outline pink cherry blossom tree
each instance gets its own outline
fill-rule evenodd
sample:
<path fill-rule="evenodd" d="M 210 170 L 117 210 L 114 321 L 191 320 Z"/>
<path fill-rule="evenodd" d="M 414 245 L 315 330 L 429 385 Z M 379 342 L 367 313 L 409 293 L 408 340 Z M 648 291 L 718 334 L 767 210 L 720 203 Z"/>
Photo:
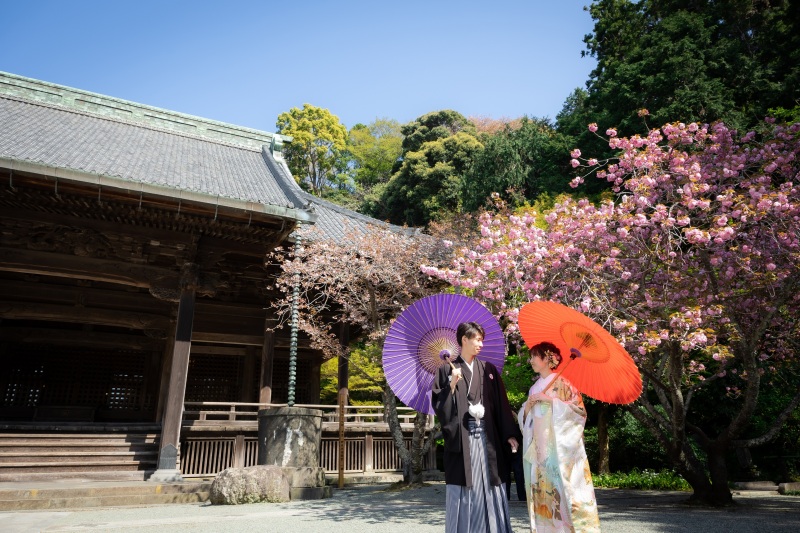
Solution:
<path fill-rule="evenodd" d="M 584 199 L 561 198 L 551 212 L 484 213 L 480 219 L 482 236 L 476 246 L 459 250 L 450 268 L 425 267 L 423 271 L 471 292 L 509 323 L 508 330 L 513 335 L 520 306 L 529 300 L 554 299 L 588 314 L 606 326 L 638 361 L 646 391 L 629 410 L 659 440 L 671 461 L 693 487 L 695 499 L 720 505 L 731 501 L 725 456 L 728 449 L 760 444 L 773 437 L 800 400 L 799 391 L 766 433 L 755 440 L 742 438 L 758 406 L 759 390 L 764 382 L 780 383 L 780 370 L 798 357 L 796 340 L 800 331 L 800 161 L 800 123 L 784 127 L 768 119 L 760 130 L 741 134 L 720 123 L 711 125 L 674 123 L 650 130 L 648 135 L 620 139 L 612 128 L 605 133 L 619 157 L 601 162 L 572 151 L 572 166 L 582 173 L 572 182 L 575 187 L 591 176 L 610 181 L 615 195 L 596 205 Z M 710 393 L 729 415 L 712 426 L 693 419 L 692 400 Z M 703 450 L 699 455 L 690 444 L 690 438 Z"/>
<path fill-rule="evenodd" d="M 322 351 L 326 357 L 349 357 L 348 349 L 339 342 L 337 331 L 339 324 L 345 323 L 353 327 L 356 334 L 381 347 L 391 321 L 413 302 L 436 291 L 445 284 L 420 272 L 420 265 L 444 257 L 436 241 L 423 235 L 412 235 L 396 230 L 374 226 L 366 232 L 353 227 L 341 241 L 334 241 L 311 229 L 304 232 L 304 245 L 288 252 L 278 251 L 271 258 L 282 266 L 276 285 L 287 297 L 275 303 L 279 315 L 287 322 L 291 314 L 291 297 L 295 282 L 299 284 L 298 327 L 309 335 L 313 346 Z M 422 482 L 423 459 L 435 441 L 436 430 L 426 435 L 425 428 L 429 416 L 420 412 L 415 416 L 411 450 L 406 448 L 397 412 L 395 394 L 383 383 L 385 413 L 398 453 L 404 464 L 404 480 L 408 483 Z"/>

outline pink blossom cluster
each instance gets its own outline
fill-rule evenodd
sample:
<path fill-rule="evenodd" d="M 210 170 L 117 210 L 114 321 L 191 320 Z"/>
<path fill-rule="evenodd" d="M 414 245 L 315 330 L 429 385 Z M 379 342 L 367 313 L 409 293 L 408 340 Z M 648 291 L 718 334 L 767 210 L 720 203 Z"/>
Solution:
<path fill-rule="evenodd" d="M 686 356 L 685 376 L 688 382 L 721 373 L 734 358 L 749 358 L 753 345 L 772 340 L 765 348 L 776 361 L 794 355 L 789 345 L 775 341 L 774 331 L 798 331 L 800 300 L 800 124 L 788 126 L 766 123 L 761 130 L 742 135 L 722 124 L 673 123 L 650 131 L 646 136 L 619 137 L 615 129 L 608 129 L 609 146 L 619 151 L 616 160 L 600 162 L 573 149 L 572 166 L 586 171 L 572 181 L 575 186 L 591 175 L 610 182 L 617 196 L 596 205 L 585 199 L 563 198 L 547 214 L 530 211 L 486 213 L 480 217 L 481 239 L 476 245 L 461 249 L 449 268 L 425 268 L 425 272 L 464 289 L 485 302 L 514 332 L 517 312 L 525 302 L 542 299 L 560 301 L 595 318 L 609 328 L 641 363 L 677 347 Z"/>

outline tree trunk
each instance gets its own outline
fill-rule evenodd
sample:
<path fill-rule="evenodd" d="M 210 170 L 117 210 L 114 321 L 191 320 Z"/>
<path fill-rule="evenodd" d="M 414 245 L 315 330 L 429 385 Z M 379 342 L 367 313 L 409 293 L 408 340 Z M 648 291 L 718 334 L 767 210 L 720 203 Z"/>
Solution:
<path fill-rule="evenodd" d="M 409 484 L 420 484 L 423 482 L 424 460 L 424 448 L 425 427 L 427 420 L 427 416 L 425 413 L 417 412 L 414 421 L 414 429 L 411 448 L 411 468 L 410 479 L 406 482 Z"/>
<path fill-rule="evenodd" d="M 727 443 L 716 444 L 707 450 L 708 460 L 708 466 L 711 483 L 710 491 L 705 502 L 715 506 L 731 505 L 732 501 L 732 494 L 728 486 L 728 473 L 726 459 Z"/>
<path fill-rule="evenodd" d="M 433 431 L 427 441 L 425 439 L 425 425 L 427 421 L 427 414 L 417 412 L 414 421 L 414 431 L 412 437 L 411 449 L 406 448 L 404 437 L 397 412 L 396 399 L 388 384 L 384 389 L 384 412 L 398 455 L 402 462 L 403 468 L 403 481 L 407 484 L 421 484 L 424 467 L 424 457 L 436 436 Z"/>
<path fill-rule="evenodd" d="M 602 403 L 599 410 L 597 431 L 598 447 L 598 473 L 607 475 L 610 471 L 609 464 L 609 449 L 608 426 L 608 412 L 609 408 L 608 404 Z"/>
<path fill-rule="evenodd" d="M 673 464 L 677 467 L 678 473 L 688 482 L 694 492 L 689 499 L 690 502 L 707 503 L 711 490 L 711 483 L 703 471 L 699 471 L 686 464 L 686 462 L 677 461 L 673 460 Z"/>
<path fill-rule="evenodd" d="M 384 415 L 389 427 L 390 433 L 393 438 L 398 456 L 402 463 L 403 467 L 403 474 L 404 482 L 408 483 L 410 479 L 411 465 L 412 463 L 410 451 L 405 447 L 404 439 L 397 412 L 396 399 L 388 384 L 384 388 L 383 392 L 384 402 Z"/>

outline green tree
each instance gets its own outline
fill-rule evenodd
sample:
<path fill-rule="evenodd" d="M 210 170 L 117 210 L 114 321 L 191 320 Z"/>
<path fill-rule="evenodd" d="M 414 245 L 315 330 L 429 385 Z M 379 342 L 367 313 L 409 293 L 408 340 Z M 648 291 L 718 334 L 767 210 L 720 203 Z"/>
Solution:
<path fill-rule="evenodd" d="M 464 132 L 459 132 L 454 135 L 438 140 L 423 143 L 419 151 L 405 153 L 402 165 L 383 190 L 380 200 L 383 216 L 394 223 L 420 226 L 462 211 L 460 200 L 464 176 L 468 171 L 475 156 L 484 146 L 473 136 Z"/>
<path fill-rule="evenodd" d="M 474 212 L 484 206 L 492 193 L 498 193 L 502 199 L 514 206 L 533 199 L 544 193 L 556 194 L 568 191 L 571 174 L 569 152 L 574 139 L 557 132 L 547 119 L 530 119 L 523 116 L 517 128 L 507 127 L 496 134 L 483 136 L 484 149 L 476 154 L 473 163 L 464 177 L 463 188 L 463 210 Z"/>
<path fill-rule="evenodd" d="M 395 163 L 401 158 L 403 137 L 400 123 L 394 120 L 386 119 L 379 119 L 368 125 L 358 124 L 349 131 L 348 150 L 352 156 L 352 163 L 355 169 L 355 181 L 358 186 L 367 191 L 379 184 L 389 182 Z"/>
<path fill-rule="evenodd" d="M 586 130 L 587 124 L 592 121 L 588 112 L 586 102 L 588 95 L 586 90 L 579 87 L 574 90 L 567 98 L 564 103 L 561 110 L 556 117 L 556 129 L 562 133 L 572 135 L 577 135 Z"/>
<path fill-rule="evenodd" d="M 379 197 L 375 205 L 370 207 L 370 214 L 397 224 L 419 226 L 461 211 L 460 199 L 464 176 L 468 171 L 476 154 L 484 147 L 476 137 L 477 133 L 475 126 L 459 113 L 449 110 L 445 110 L 427 114 L 401 128 L 404 135 L 402 159 L 395 165 L 395 170 L 389 182 L 379 190 Z"/>
<path fill-rule="evenodd" d="M 347 182 L 347 166 L 344 152 L 347 139 L 347 131 L 336 116 L 326 109 L 304 104 L 302 109 L 295 108 L 279 115 L 276 125 L 279 133 L 293 137 L 292 141 L 284 150 L 286 159 L 291 171 L 300 184 L 308 188 L 314 195 L 321 196 L 325 188 L 333 185 L 340 186 Z"/>
<path fill-rule="evenodd" d="M 654 123 L 664 123 L 678 120 L 708 122 L 723 119 L 729 124 L 742 128 L 752 126 L 772 107 L 793 107 L 800 97 L 798 50 L 798 22 L 800 18 L 797 2 L 782 1 L 724 0 L 709 2 L 690 0 L 597 0 L 589 8 L 595 24 L 593 33 L 585 37 L 588 53 L 597 58 L 597 68 L 589 75 L 587 107 L 603 132 L 607 127 L 619 127 L 621 135 L 647 131 L 644 122 L 636 113 L 643 108 L 648 110 Z"/>
<path fill-rule="evenodd" d="M 382 355 L 380 345 L 376 343 L 367 343 L 360 341 L 351 346 L 348 354 L 350 375 L 348 385 L 350 403 L 354 405 L 381 405 L 386 382 L 381 363 Z M 322 364 L 321 371 L 321 388 L 320 399 L 323 404 L 336 404 L 338 400 L 338 366 L 339 356 L 335 356 Z"/>
<path fill-rule="evenodd" d="M 472 136 L 477 136 L 477 131 L 474 125 L 464 116 L 454 110 L 442 110 L 423 115 L 414 121 L 403 126 L 401 132 L 404 137 L 402 145 L 403 154 L 410 152 L 420 151 L 424 143 L 443 139 L 463 131 Z"/>

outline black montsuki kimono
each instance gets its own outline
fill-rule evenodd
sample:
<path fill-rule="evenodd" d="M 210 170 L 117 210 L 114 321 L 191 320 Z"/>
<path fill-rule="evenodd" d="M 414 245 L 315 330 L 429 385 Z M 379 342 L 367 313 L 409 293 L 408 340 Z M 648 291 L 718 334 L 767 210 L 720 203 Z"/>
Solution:
<path fill-rule="evenodd" d="M 432 405 L 441 424 L 445 443 L 444 452 L 445 482 L 449 484 L 472 487 L 472 475 L 469 446 L 467 383 L 470 377 L 479 381 L 471 386 L 473 393 L 477 384 L 483 384 L 479 395 L 485 409 L 484 419 L 485 427 L 487 461 L 489 469 L 489 482 L 495 486 L 506 483 L 509 473 L 508 460 L 505 456 L 503 444 L 511 437 L 515 437 L 521 443 L 521 436 L 518 426 L 514 421 L 500 373 L 492 363 L 474 359 L 473 368 L 476 376 L 470 376 L 469 369 L 460 356 L 453 364 L 462 370 L 462 377 L 456 385 L 455 402 L 451 393 L 449 380 L 452 370 L 449 364 L 440 367 L 432 387 Z"/>

